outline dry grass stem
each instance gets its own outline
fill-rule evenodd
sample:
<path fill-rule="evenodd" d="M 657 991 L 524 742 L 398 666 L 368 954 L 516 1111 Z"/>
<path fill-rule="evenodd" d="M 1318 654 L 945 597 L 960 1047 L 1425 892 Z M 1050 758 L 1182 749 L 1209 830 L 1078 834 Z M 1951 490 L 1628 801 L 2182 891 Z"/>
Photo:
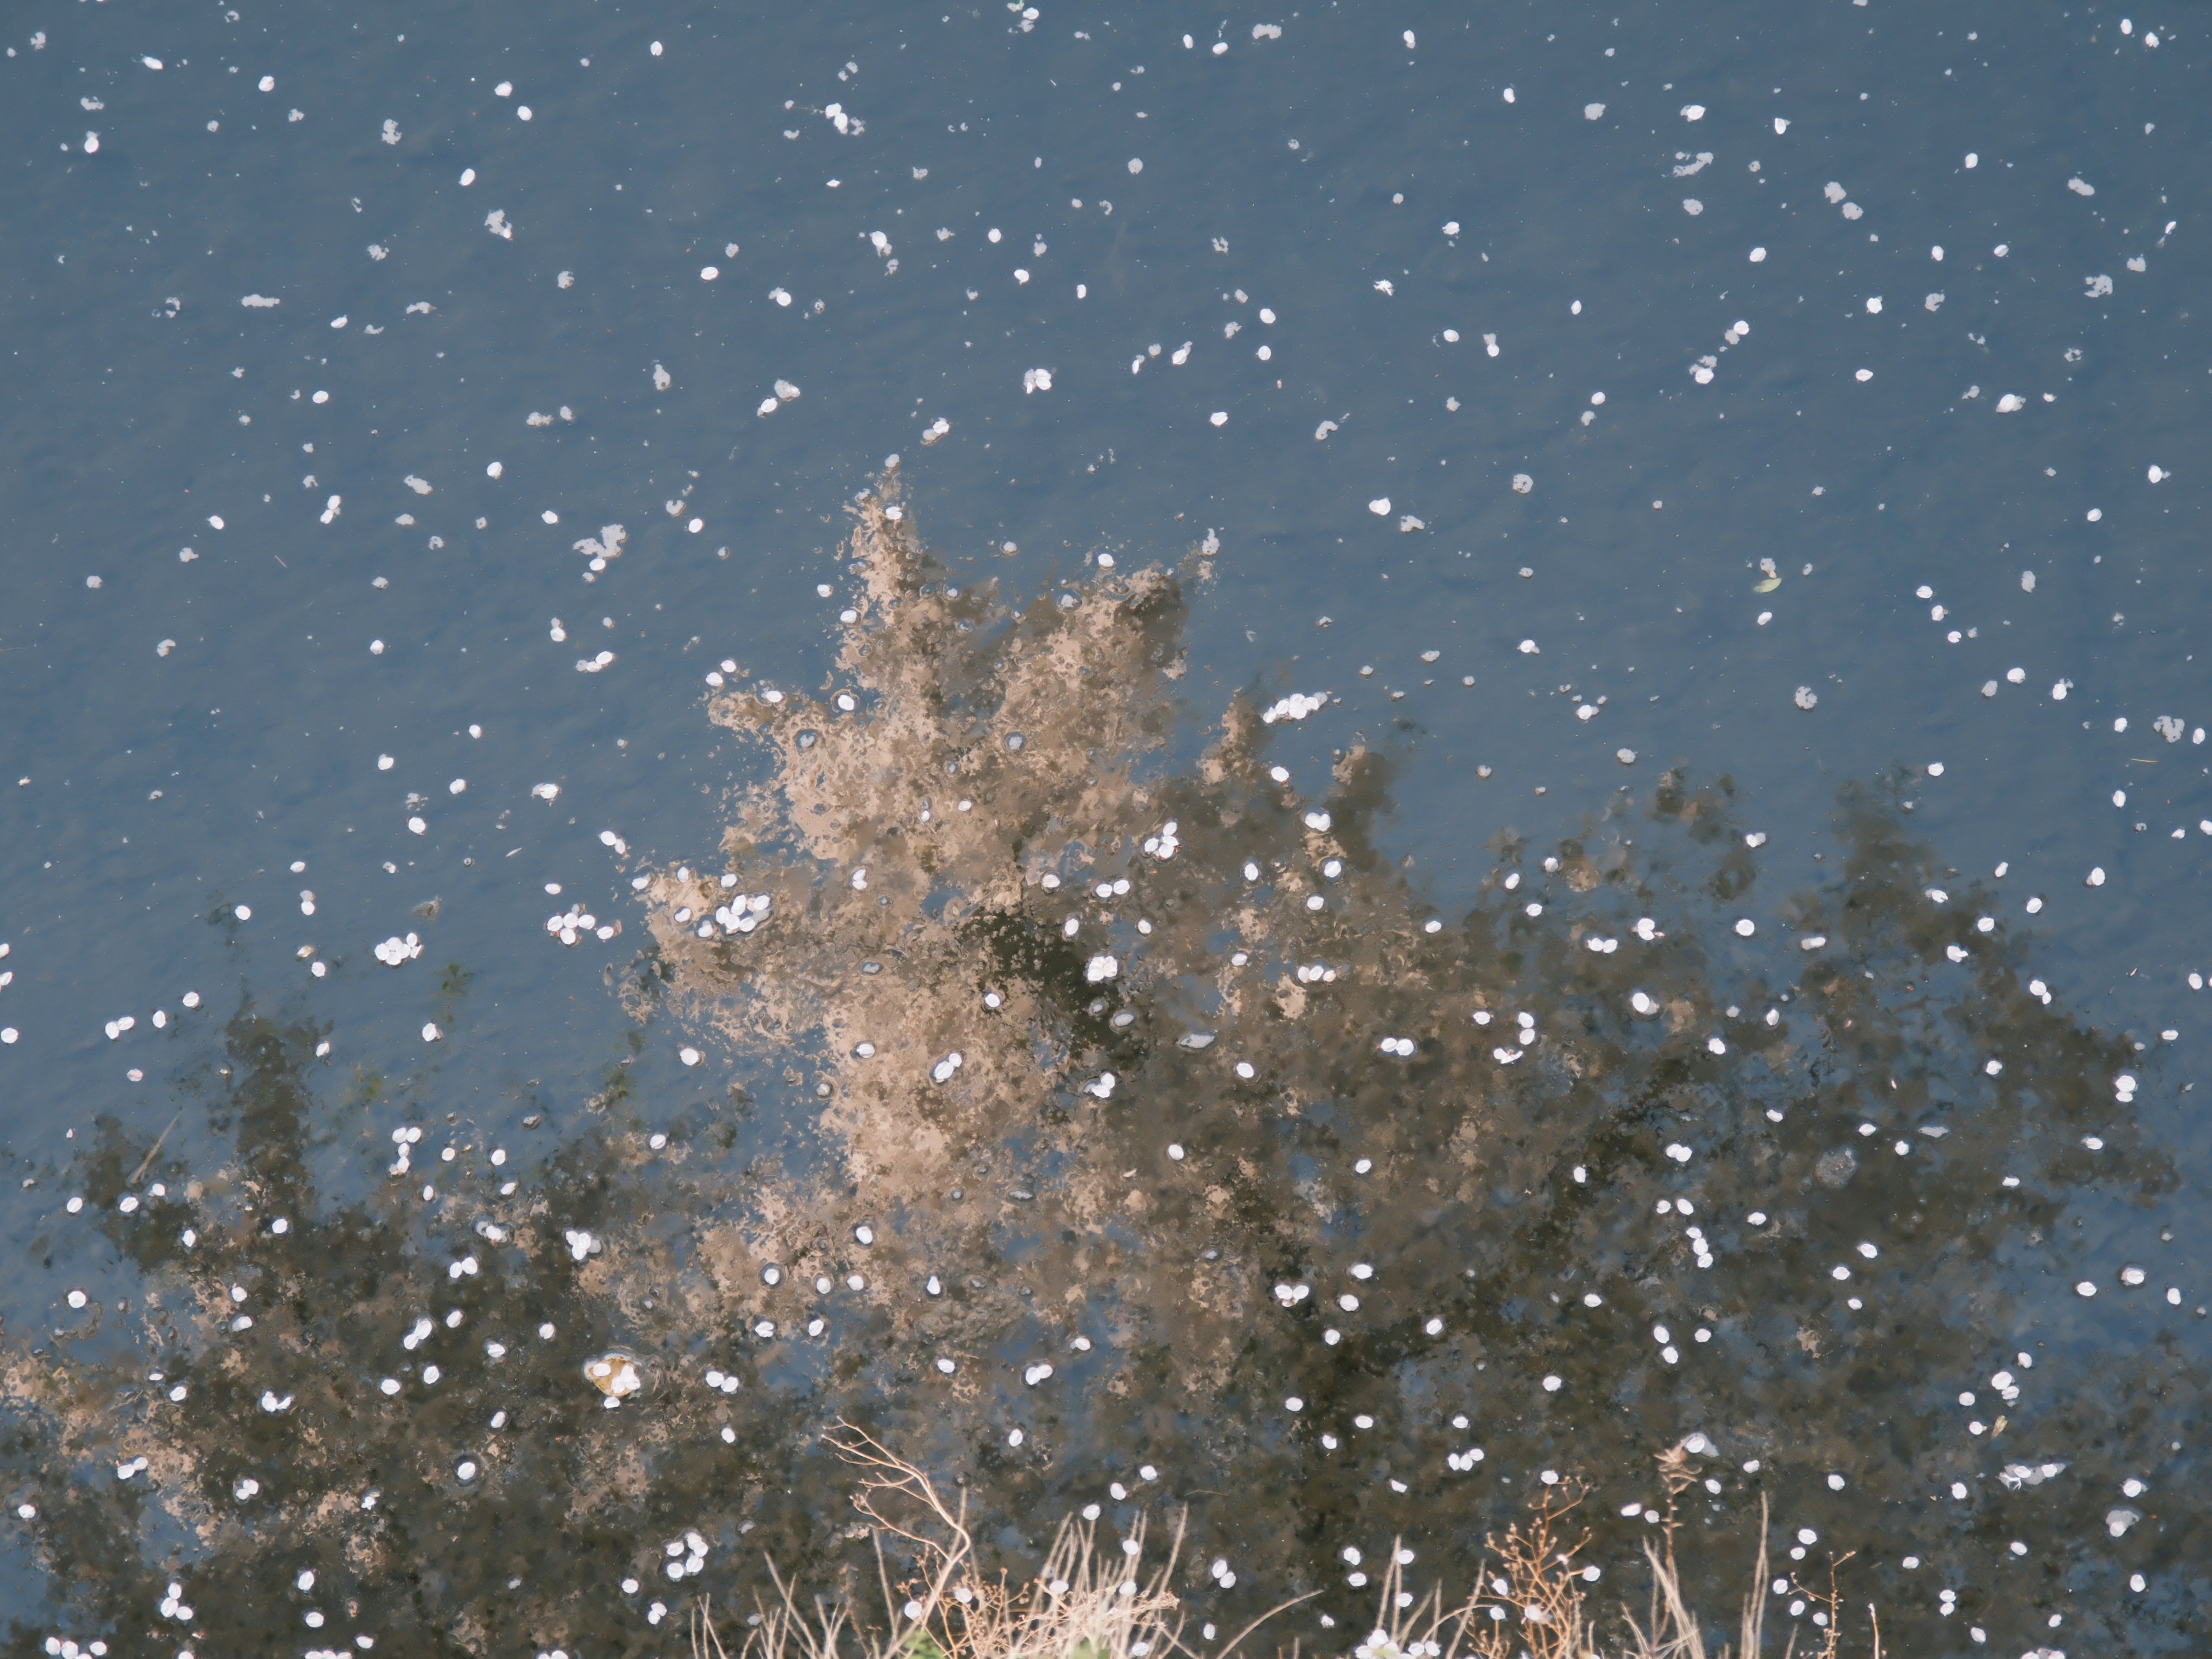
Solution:
<path fill-rule="evenodd" d="M 1144 1567 L 1144 1522 L 1115 1548 L 1101 1550 L 1093 1524 L 1073 1518 L 1062 1522 L 1042 1565 L 1025 1585 L 977 1573 L 964 1497 L 948 1502 L 927 1474 L 861 1431 L 843 1423 L 826 1441 L 862 1478 L 852 1502 L 873 1536 L 884 1613 L 879 1628 L 862 1624 L 848 1604 L 817 1598 L 806 1607 L 770 1562 L 775 1595 L 751 1614 L 736 1659 L 1198 1659 L 1199 1649 L 1184 1642 L 1184 1609 L 1172 1586 L 1183 1540 L 1180 1524 L 1163 1560 Z M 1380 1579 L 1376 1623 L 1353 1649 L 1353 1659 L 1763 1659 L 1769 1570 L 1767 1504 L 1762 1496 L 1759 1550 L 1733 1642 L 1712 1650 L 1684 1590 L 1675 1552 L 1676 1498 L 1692 1480 L 1686 1453 L 1676 1446 L 1657 1460 L 1670 1497 L 1660 1540 L 1642 1545 L 1651 1582 L 1643 1617 L 1622 1607 L 1618 1640 L 1603 1642 L 1591 1622 L 1589 1570 L 1577 1562 L 1591 1535 L 1571 1522 L 1584 1494 L 1573 1482 L 1546 1488 L 1526 1518 L 1488 1540 L 1474 1594 L 1450 1605 L 1439 1587 L 1416 1596 L 1405 1589 L 1412 1553 L 1394 1540 Z M 1826 1588 L 1815 1592 L 1791 1576 L 1786 1588 L 1812 1604 L 1819 1644 L 1803 1659 L 1839 1659 L 1844 1651 L 1838 1573 L 1849 1555 L 1830 1561 Z M 703 1602 L 691 1615 L 692 1659 L 732 1659 Z M 1206 1644 L 1207 1659 L 1224 1659 L 1279 1614 L 1318 1591 L 1278 1604 L 1221 1644 Z M 895 1578 L 885 1543 L 899 1546 L 913 1563 L 905 1578 Z M 1872 1659 L 1881 1659 L 1878 1613 L 1868 1604 Z M 1798 1629 L 1794 1627 L 1781 1659 L 1797 1659 Z"/>
<path fill-rule="evenodd" d="M 770 1563 L 776 1596 L 756 1609 L 738 1659 L 1142 1659 L 1182 1651 L 1182 1609 L 1171 1587 L 1182 1540 L 1179 1525 L 1164 1559 L 1146 1568 L 1142 1521 L 1116 1549 L 1101 1551 L 1091 1522 L 1065 1520 L 1033 1579 L 1021 1586 L 976 1574 L 963 1500 L 949 1504 L 927 1474 L 850 1425 L 842 1425 L 827 1443 L 863 1475 L 854 1504 L 874 1535 L 884 1612 L 882 1630 L 863 1629 L 848 1607 L 819 1600 L 805 1609 Z M 719 1634 L 703 1613 L 693 1620 L 693 1659 L 728 1659 Z M 883 1547 L 887 1538 L 906 1545 L 917 1565 L 907 1581 L 896 1583 Z"/>

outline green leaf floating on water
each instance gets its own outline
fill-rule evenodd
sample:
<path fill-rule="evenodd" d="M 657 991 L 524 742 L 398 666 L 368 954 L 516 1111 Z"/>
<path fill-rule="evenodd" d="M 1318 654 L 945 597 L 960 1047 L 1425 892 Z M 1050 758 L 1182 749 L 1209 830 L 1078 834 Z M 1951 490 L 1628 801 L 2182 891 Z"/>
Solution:
<path fill-rule="evenodd" d="M 1763 594 L 1774 591 L 1781 585 L 1782 578 L 1778 574 L 1764 579 L 1754 586 L 1753 592 Z"/>

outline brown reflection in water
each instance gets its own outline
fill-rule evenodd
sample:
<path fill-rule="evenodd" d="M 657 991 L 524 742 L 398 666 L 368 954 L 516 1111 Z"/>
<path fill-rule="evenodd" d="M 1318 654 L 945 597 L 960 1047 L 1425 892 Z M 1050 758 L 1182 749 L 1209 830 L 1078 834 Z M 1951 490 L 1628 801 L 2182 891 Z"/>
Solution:
<path fill-rule="evenodd" d="M 2070 1638 L 2155 1648 L 2161 1602 L 2119 1597 L 2112 1573 L 2172 1564 L 2179 1537 L 2156 1514 L 2115 1544 L 2102 1526 L 2121 1476 L 2157 1463 L 2203 1367 L 2168 1340 L 2084 1363 L 2102 1330 L 2051 1312 L 2047 1280 L 2112 1275 L 2071 1243 L 2068 1195 L 2087 1183 L 2148 1202 L 2173 1176 L 2112 1099 L 2133 1052 L 2032 996 L 2021 944 L 1978 928 L 1978 894 L 1911 839 L 1887 785 L 1845 791 L 1826 862 L 1766 878 L 1724 780 L 1615 796 L 1547 858 L 1499 833 L 1498 872 L 1463 915 L 1434 918 L 1414 878 L 1376 850 L 1393 763 L 1354 746 L 1311 788 L 1273 779 L 1258 704 L 1239 698 L 1191 766 L 1169 763 L 1188 568 L 1097 576 L 1017 610 L 954 579 L 916 540 L 893 476 L 854 509 L 858 615 L 820 691 L 728 690 L 711 714 L 761 744 L 765 773 L 734 799 L 724 872 L 650 871 L 640 1020 L 678 1024 L 743 1078 L 784 1071 L 812 1092 L 823 1155 L 741 1162 L 710 1129 L 655 1157 L 621 1100 L 538 1168 L 493 1167 L 482 1136 L 387 1106 L 362 1157 L 390 1160 L 392 1127 L 422 1127 L 407 1169 L 358 1201 L 319 1194 L 312 1028 L 246 1006 L 204 1085 L 235 1157 L 198 1177 L 112 1127 L 71 1178 L 144 1285 L 121 1322 L 7 1347 L 8 1467 L 59 1610 L 15 1632 L 229 1651 L 404 1642 L 410 1651 L 659 1651 L 694 1592 L 757 1583 L 761 1551 L 829 1588 L 866 1565 L 818 1429 L 842 1417 L 969 1487 L 988 1546 L 1026 1559 L 1069 1505 L 1191 1506 L 1193 1605 L 1227 1629 L 1286 1593 L 1328 1585 L 1291 1634 L 1347 1648 L 1370 1612 L 1339 1553 L 1406 1535 L 1427 1573 L 1462 1572 L 1547 1468 L 1591 1483 L 1596 1559 L 1622 1568 L 1646 1528 L 1619 1508 L 1661 1498 L 1650 1454 L 1701 1433 L 1684 1565 L 1716 1607 L 1733 1603 L 1762 1488 L 1781 1526 L 1846 1550 L 1905 1646 L 1978 1622 L 2016 1649 L 2063 1607 Z M 610 1347 L 638 1356 L 645 1387 L 611 1411 L 581 1367 Z M 2069 1470 L 2016 1494 L 1993 1478 L 2013 1461 Z M 702 1572 L 671 1580 L 666 1542 L 707 1541 Z M 702 922 L 755 895 L 749 933 Z M 1222 1593 L 1204 1575 L 1220 1553 L 1240 1583 Z"/>

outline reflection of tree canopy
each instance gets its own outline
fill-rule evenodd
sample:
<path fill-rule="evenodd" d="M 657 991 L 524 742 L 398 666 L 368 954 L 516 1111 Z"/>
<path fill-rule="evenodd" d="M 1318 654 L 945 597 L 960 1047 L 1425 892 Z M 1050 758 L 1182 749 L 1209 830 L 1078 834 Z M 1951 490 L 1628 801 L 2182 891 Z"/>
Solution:
<path fill-rule="evenodd" d="M 223 1652 L 349 1648 L 357 1632 L 416 1651 L 644 1650 L 651 1606 L 754 1578 L 757 1548 L 817 1579 L 858 1563 L 819 1427 L 846 1416 L 918 1461 L 960 1474 L 1012 1558 L 1116 1480 L 1142 1503 L 1193 1506 L 1193 1598 L 1231 1617 L 1343 1572 L 1337 1552 L 1401 1533 L 1447 1571 L 1547 1467 L 1592 1480 L 1601 1557 L 1621 1561 L 1644 1527 L 1617 1509 L 1659 1497 L 1649 1454 L 1698 1430 L 1711 1440 L 1689 1522 L 1738 1540 L 1764 1482 L 1782 1523 L 1872 1552 L 1899 1651 L 1936 1641 L 1938 1583 L 2002 1646 L 2064 1605 L 2078 1641 L 2111 1614 L 2062 1594 L 2073 1571 L 2154 1565 L 2176 1547 L 2154 1518 L 2117 1545 L 2101 1529 L 2118 1486 L 2172 1430 L 2160 1392 L 2203 1383 L 2179 1352 L 2102 1358 L 2092 1389 L 2064 1333 L 2039 1335 L 2028 1291 L 2116 1270 L 2074 1244 L 2067 1194 L 2087 1182 L 2154 1193 L 2172 1172 L 2111 1103 L 2132 1052 L 2031 994 L 2019 943 L 1977 928 L 1980 896 L 1908 836 L 1891 788 L 1847 790 L 1828 859 L 1775 878 L 1736 820 L 1730 787 L 1666 777 L 1542 859 L 1509 842 L 1476 902 L 1435 927 L 1416 884 L 1376 849 L 1392 764 L 1353 747 L 1310 794 L 1269 775 L 1268 727 L 1241 698 L 1194 763 L 1168 762 L 1184 599 L 1173 575 L 1103 576 L 1014 611 L 919 550 L 890 481 L 856 509 L 857 619 L 819 697 L 728 689 L 712 714 L 762 743 L 768 776 L 737 799 L 723 872 L 652 871 L 641 1018 L 716 1030 L 748 1076 L 783 1070 L 818 1117 L 782 1162 L 749 1160 L 709 1123 L 656 1156 L 621 1100 L 538 1167 L 493 1166 L 481 1136 L 424 1110 L 373 1127 L 422 1127 L 407 1169 L 354 1200 L 325 1196 L 312 1028 L 249 1004 L 201 1082 L 234 1161 L 198 1176 L 110 1122 L 70 1180 L 143 1285 L 127 1316 L 9 1347 L 8 1462 L 54 1605 L 15 1631 Z M 580 1366 L 609 1346 L 640 1357 L 645 1391 L 610 1411 Z M 695 1531 L 711 1546 L 703 1576 L 671 1581 L 662 1546 Z M 2013 1460 L 2071 1467 L 2020 1494 L 1990 1478 Z M 707 920 L 747 893 L 774 899 L 749 933 Z M 1746 1552 L 1690 1552 L 1717 1596 Z M 1221 1593 L 1194 1566 L 1219 1547 L 1242 1583 Z M 1319 1605 L 1359 1620 L 1362 1594 L 1342 1588 Z M 2021 1394 L 2000 1402 L 1985 1379 L 2009 1364 Z"/>

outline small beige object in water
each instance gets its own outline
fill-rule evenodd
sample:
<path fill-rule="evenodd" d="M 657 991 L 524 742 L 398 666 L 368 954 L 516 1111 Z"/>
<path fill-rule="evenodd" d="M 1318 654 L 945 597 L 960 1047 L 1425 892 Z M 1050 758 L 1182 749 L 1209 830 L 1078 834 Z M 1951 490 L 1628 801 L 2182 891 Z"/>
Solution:
<path fill-rule="evenodd" d="M 587 1361 L 583 1369 L 586 1380 L 611 1400 L 618 1400 L 637 1392 L 642 1387 L 642 1378 L 635 1358 L 622 1351 L 611 1350 Z"/>

